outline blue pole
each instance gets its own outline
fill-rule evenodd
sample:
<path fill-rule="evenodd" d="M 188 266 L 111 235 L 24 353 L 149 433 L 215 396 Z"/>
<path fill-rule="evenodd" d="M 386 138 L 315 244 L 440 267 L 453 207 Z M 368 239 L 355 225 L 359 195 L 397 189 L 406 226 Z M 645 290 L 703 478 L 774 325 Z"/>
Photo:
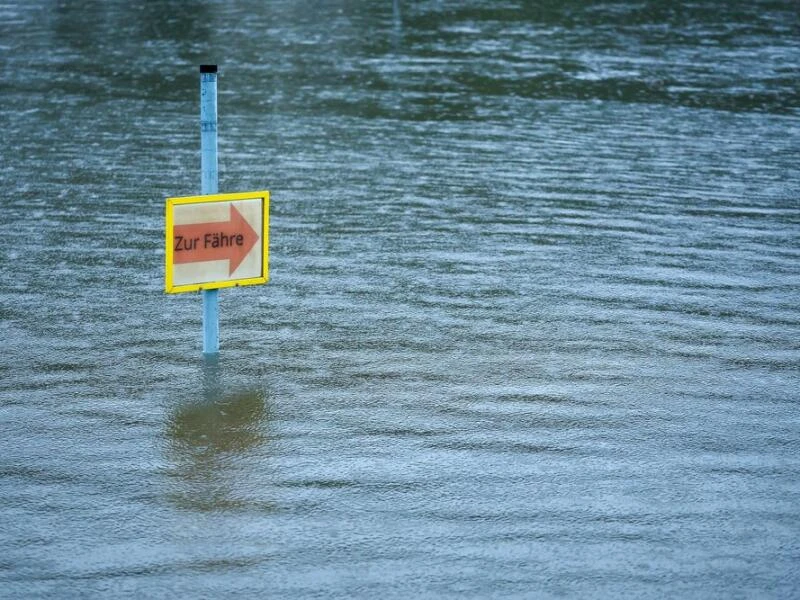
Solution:
<path fill-rule="evenodd" d="M 217 65 L 200 65 L 200 72 L 201 87 L 200 92 L 201 152 L 201 194 L 214 194 L 218 192 L 217 127 Z M 218 289 L 202 290 L 203 304 L 203 354 L 218 354 L 219 347 Z"/>

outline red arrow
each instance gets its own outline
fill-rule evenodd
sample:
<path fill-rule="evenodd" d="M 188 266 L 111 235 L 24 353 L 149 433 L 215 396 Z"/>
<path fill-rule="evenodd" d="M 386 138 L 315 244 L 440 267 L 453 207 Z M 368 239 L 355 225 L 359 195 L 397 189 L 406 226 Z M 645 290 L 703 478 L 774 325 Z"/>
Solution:
<path fill-rule="evenodd" d="M 233 274 L 245 257 L 259 240 L 259 235 L 231 203 L 228 221 L 199 223 L 173 226 L 173 263 L 177 264 L 224 260 L 229 260 L 229 275 Z"/>

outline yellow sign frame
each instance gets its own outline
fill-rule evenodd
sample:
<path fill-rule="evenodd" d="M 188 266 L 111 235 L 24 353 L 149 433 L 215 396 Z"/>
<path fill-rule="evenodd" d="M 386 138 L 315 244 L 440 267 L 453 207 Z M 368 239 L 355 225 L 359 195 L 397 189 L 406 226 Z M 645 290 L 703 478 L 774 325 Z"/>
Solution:
<path fill-rule="evenodd" d="M 181 293 L 202 290 L 216 289 L 249 285 L 258 285 L 267 283 L 269 279 L 268 259 L 269 255 L 269 205 L 270 195 L 269 191 L 260 191 L 229 193 L 179 197 L 171 197 L 166 199 L 165 265 L 165 293 Z M 243 200 L 261 200 L 263 209 L 261 238 L 262 254 L 261 274 L 257 277 L 252 277 L 237 279 L 224 279 L 199 283 L 174 285 L 174 207 L 179 205 L 242 201 Z"/>

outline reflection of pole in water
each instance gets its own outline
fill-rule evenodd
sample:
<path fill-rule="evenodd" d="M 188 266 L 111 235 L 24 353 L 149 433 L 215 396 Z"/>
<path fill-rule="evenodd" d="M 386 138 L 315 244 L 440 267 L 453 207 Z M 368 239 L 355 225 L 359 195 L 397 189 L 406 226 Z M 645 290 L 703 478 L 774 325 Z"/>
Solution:
<path fill-rule="evenodd" d="M 400 0 L 393 0 L 393 44 L 396 50 L 399 46 L 402 34 L 402 23 L 400 5 Z"/>

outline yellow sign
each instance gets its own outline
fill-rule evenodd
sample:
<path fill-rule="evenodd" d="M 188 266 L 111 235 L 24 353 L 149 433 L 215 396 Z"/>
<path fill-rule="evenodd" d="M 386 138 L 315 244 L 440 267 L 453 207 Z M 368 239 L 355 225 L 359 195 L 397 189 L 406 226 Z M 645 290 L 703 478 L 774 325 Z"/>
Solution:
<path fill-rule="evenodd" d="M 265 284 L 268 280 L 269 191 L 250 192 L 166 198 L 166 251 L 165 292 L 174 293 L 247 285 Z"/>

